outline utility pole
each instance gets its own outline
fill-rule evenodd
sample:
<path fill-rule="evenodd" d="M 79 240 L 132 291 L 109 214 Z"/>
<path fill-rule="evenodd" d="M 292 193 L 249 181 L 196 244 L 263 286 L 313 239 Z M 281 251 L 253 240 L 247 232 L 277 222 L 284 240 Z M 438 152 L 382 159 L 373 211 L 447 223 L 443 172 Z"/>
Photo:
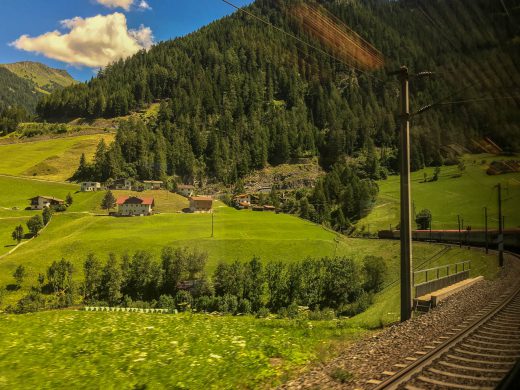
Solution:
<path fill-rule="evenodd" d="M 461 224 L 460 215 L 457 215 L 458 220 L 458 224 L 459 240 L 459 245 L 461 249 L 462 247 L 461 230 Z"/>
<path fill-rule="evenodd" d="M 401 82 L 401 115 L 400 144 L 401 157 L 400 160 L 400 210 L 401 214 L 400 223 L 400 255 L 401 263 L 400 267 L 401 275 L 401 321 L 403 322 L 411 318 L 412 312 L 412 282 L 411 277 L 412 273 L 411 218 L 411 206 L 410 202 L 411 198 L 410 167 L 410 116 L 409 93 L 409 73 L 407 67 L 403 66 L 398 71 L 394 73 L 398 74 Z"/>
<path fill-rule="evenodd" d="M 485 215 L 485 242 L 486 254 L 490 253 L 489 252 L 488 233 L 488 212 L 487 207 L 484 207 Z"/>
<path fill-rule="evenodd" d="M 501 196 L 502 188 L 501 183 L 497 183 L 498 193 L 498 213 L 499 213 L 498 217 L 499 229 L 498 239 L 499 261 L 499 267 L 503 267 L 504 263 L 503 250 L 504 252 L 503 235 L 503 227 L 502 204 L 502 194 Z"/>

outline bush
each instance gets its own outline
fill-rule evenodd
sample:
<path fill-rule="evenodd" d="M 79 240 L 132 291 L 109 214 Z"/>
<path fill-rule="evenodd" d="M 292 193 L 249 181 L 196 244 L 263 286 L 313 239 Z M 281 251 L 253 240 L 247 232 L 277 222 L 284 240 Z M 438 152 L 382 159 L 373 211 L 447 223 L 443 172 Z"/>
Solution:
<path fill-rule="evenodd" d="M 249 300 L 247 299 L 241 299 L 239 302 L 238 309 L 238 313 L 245 314 L 250 314 L 252 310 L 251 304 Z"/>
<path fill-rule="evenodd" d="M 40 311 L 45 309 L 47 307 L 45 298 L 39 291 L 33 290 L 25 296 L 18 301 L 14 309 L 14 313 L 20 314 Z"/>
<path fill-rule="evenodd" d="M 170 312 L 174 312 L 175 308 L 175 302 L 174 298 L 170 295 L 162 295 L 159 297 L 158 306 L 159 308 L 166 309 L 170 311 Z"/>
<path fill-rule="evenodd" d="M 181 291 L 178 291 L 175 297 L 175 301 L 176 307 L 179 311 L 185 311 L 191 308 L 193 301 L 192 295 L 187 291 L 183 290 L 179 290 Z"/>
<path fill-rule="evenodd" d="M 363 264 L 364 282 L 363 287 L 365 291 L 379 292 L 382 288 L 385 278 L 387 274 L 388 270 L 386 263 L 382 257 L 370 256 L 366 256 L 363 260 Z"/>
<path fill-rule="evenodd" d="M 56 205 L 52 206 L 52 209 L 56 212 L 63 212 L 67 210 L 67 206 L 63 204 L 58 204 L 60 205 Z"/>
<path fill-rule="evenodd" d="M 348 382 L 353 378 L 353 374 L 346 370 L 338 367 L 336 368 L 335 368 L 331 371 L 330 376 L 334 381 L 344 384 Z"/>
<path fill-rule="evenodd" d="M 268 309 L 264 307 L 263 307 L 259 309 L 256 314 L 256 318 L 266 318 L 268 317 L 270 313 Z"/>
<path fill-rule="evenodd" d="M 334 310 L 326 308 L 322 310 L 317 309 L 309 312 L 308 317 L 309 320 L 332 320 L 336 318 L 336 314 Z"/>
<path fill-rule="evenodd" d="M 194 304 L 194 309 L 195 309 L 200 312 L 210 312 L 214 311 L 216 306 L 215 303 L 216 298 L 211 296 L 205 295 L 199 297 L 195 299 Z"/>
<path fill-rule="evenodd" d="M 368 307 L 372 304 L 373 298 L 372 294 L 365 291 L 362 291 L 357 300 L 350 304 L 346 305 L 342 308 L 341 315 L 347 316 L 351 317 L 361 313 L 368 309 Z"/>
<path fill-rule="evenodd" d="M 288 306 L 286 313 L 287 313 L 287 317 L 293 319 L 299 316 L 299 306 L 294 302 Z"/>

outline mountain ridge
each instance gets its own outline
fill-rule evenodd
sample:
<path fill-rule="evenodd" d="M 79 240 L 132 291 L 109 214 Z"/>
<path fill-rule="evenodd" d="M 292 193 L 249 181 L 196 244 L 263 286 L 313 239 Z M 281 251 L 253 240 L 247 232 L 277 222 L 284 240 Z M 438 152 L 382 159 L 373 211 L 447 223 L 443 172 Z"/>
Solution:
<path fill-rule="evenodd" d="M 0 64 L 0 85 L 2 85 L 4 90 L 0 95 L 0 105 L 8 106 L 17 105 L 22 106 L 30 112 L 34 112 L 37 103 L 41 96 L 49 94 L 59 89 L 78 83 L 66 70 L 53 68 L 39 62 L 31 61 L 20 61 L 20 62 Z"/>

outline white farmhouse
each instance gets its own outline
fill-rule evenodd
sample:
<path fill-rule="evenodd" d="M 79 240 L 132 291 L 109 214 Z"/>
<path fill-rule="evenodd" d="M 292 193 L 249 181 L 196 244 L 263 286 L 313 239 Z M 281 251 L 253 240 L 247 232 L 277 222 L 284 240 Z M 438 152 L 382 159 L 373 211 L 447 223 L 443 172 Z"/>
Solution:
<path fill-rule="evenodd" d="M 194 194 L 195 187 L 193 185 L 185 184 L 179 184 L 177 187 L 177 193 L 179 193 L 179 194 L 189 198 L 190 197 Z"/>
<path fill-rule="evenodd" d="M 37 196 L 30 199 L 29 200 L 31 201 L 30 208 L 33 210 L 42 210 L 45 208 L 58 205 L 64 205 L 66 201 L 50 196 Z"/>
<path fill-rule="evenodd" d="M 90 192 L 97 191 L 101 190 L 101 183 L 99 182 L 82 182 L 81 185 L 81 191 L 84 192 Z"/>
<path fill-rule="evenodd" d="M 153 208 L 155 205 L 154 198 L 141 198 L 133 196 L 122 196 L 117 199 L 118 213 L 119 216 L 148 216 L 153 214 Z"/>

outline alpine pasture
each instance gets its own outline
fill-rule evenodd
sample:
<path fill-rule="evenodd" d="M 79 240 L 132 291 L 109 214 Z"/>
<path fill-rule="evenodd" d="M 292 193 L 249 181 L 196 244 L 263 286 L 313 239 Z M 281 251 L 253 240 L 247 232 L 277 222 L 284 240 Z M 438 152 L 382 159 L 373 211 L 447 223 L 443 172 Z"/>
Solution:
<path fill-rule="evenodd" d="M 102 134 L 83 135 L 16 143 L 0 145 L 0 153 L 2 156 L 0 163 L 0 174 L 34 177 L 49 180 L 63 181 L 71 177 L 77 167 L 81 153 L 85 153 L 88 161 L 94 155 L 98 142 L 103 138 L 108 144 L 115 136 L 109 133 L 100 133 Z"/>
<path fill-rule="evenodd" d="M 498 225 L 498 195 L 495 187 L 498 183 L 502 183 L 503 212 L 506 228 L 515 228 L 520 227 L 520 212 L 518 205 L 520 198 L 520 173 L 510 173 L 498 175 L 488 175 L 486 171 L 492 161 L 508 160 L 512 158 L 484 154 L 464 156 L 465 169 L 461 172 L 457 166 L 442 166 L 437 181 L 428 181 L 434 174 L 434 168 L 425 168 L 411 174 L 412 194 L 416 214 L 423 209 L 429 209 L 432 214 L 432 229 L 458 229 L 457 214 L 464 220 L 464 226 L 470 226 L 474 228 L 485 228 L 484 207 L 488 207 L 489 229 L 496 229 Z M 396 227 L 399 222 L 399 176 L 391 176 L 386 180 L 378 181 L 380 191 L 376 205 L 369 215 L 357 223 L 358 229 L 373 233 L 378 231 Z M 423 182 L 426 174 L 427 182 Z"/>

